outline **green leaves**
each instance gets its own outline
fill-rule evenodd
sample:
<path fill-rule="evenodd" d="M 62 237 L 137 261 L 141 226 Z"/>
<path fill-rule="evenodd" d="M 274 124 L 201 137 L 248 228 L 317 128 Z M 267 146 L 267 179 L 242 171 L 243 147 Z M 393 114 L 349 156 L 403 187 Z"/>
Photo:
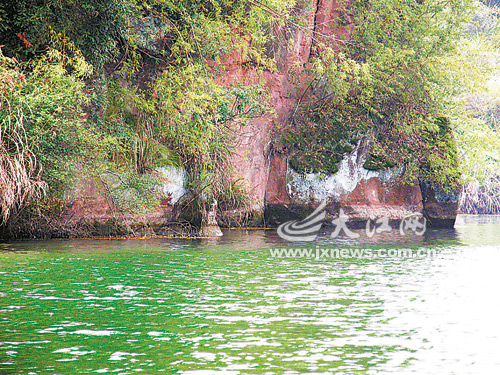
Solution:
<path fill-rule="evenodd" d="M 86 1 L 58 0 L 41 1 L 37 0 L 29 0 L 20 2 L 14 2 L 5 9 L 5 26 L 6 30 L 4 42 L 6 54 L 25 59 L 31 58 L 42 53 L 48 48 L 53 48 L 64 51 L 65 45 L 61 43 L 62 39 L 71 41 L 77 49 L 81 50 L 86 59 L 98 67 L 102 67 L 106 61 L 117 54 L 120 40 L 126 33 L 128 20 L 135 7 L 135 0 L 90 0 Z M 17 34 L 20 32 L 26 32 L 26 38 L 34 46 L 27 48 Z"/>
<path fill-rule="evenodd" d="M 4 220 L 13 208 L 21 209 L 27 198 L 35 196 L 40 198 L 40 190 L 47 191 L 49 196 L 56 196 L 63 193 L 64 188 L 71 179 L 72 173 L 69 167 L 76 156 L 82 157 L 83 153 L 80 141 L 82 134 L 82 108 L 87 98 L 83 91 L 83 83 L 77 77 L 85 74 L 84 64 L 73 68 L 74 75 L 68 74 L 65 68 L 72 61 L 60 54 L 51 52 L 32 65 L 32 73 L 27 75 L 21 72 L 12 59 L 5 58 L 0 52 L 0 131 L 3 135 L 0 147 L 0 153 L 4 152 L 0 174 L 0 189 L 4 197 L 10 199 L 10 204 L 0 204 Z"/>
<path fill-rule="evenodd" d="M 448 112 L 448 106 L 456 92 L 462 88 L 464 79 L 460 75 L 461 71 L 449 69 L 460 64 L 453 57 L 460 53 L 460 34 L 465 22 L 476 8 L 473 0 L 453 1 L 438 0 L 414 1 L 382 0 L 354 0 L 343 9 L 353 16 L 354 26 L 350 41 L 342 48 L 320 44 L 317 56 L 313 62 L 313 70 L 316 79 L 313 88 L 314 99 L 302 108 L 292 120 L 285 137 L 286 143 L 293 150 L 292 166 L 300 171 L 334 172 L 336 168 L 331 166 L 332 158 L 338 147 L 328 144 L 334 139 L 338 145 L 341 141 L 353 144 L 352 140 L 364 137 L 369 139 L 373 148 L 364 166 L 369 169 L 381 169 L 401 165 L 406 166 L 406 181 L 413 181 L 418 178 L 436 180 L 444 186 L 456 186 L 459 173 L 456 148 L 450 128 L 443 134 L 439 133 L 439 119 Z M 468 80 L 476 82 L 474 78 L 465 75 Z"/>
<path fill-rule="evenodd" d="M 221 193 L 225 180 L 231 177 L 229 159 L 234 145 L 232 132 L 240 125 L 244 125 L 248 119 L 261 116 L 269 110 L 263 103 L 265 98 L 262 89 L 257 86 L 242 86 L 226 87 L 217 82 L 215 77 L 205 74 L 205 67 L 201 64 L 190 64 L 183 69 L 165 71 L 156 84 L 156 111 L 152 114 L 156 122 L 156 128 L 160 131 L 162 143 L 166 145 L 170 150 L 181 157 L 183 165 L 192 181 L 196 181 L 208 171 L 213 175 L 207 194 L 215 196 Z M 193 194 L 200 197 L 201 184 Z"/>

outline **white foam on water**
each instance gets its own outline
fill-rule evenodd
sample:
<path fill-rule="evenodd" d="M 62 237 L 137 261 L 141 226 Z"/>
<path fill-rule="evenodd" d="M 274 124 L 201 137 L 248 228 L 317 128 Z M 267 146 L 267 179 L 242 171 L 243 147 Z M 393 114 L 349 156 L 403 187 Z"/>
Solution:
<path fill-rule="evenodd" d="M 112 354 L 109 359 L 111 361 L 118 361 L 127 359 L 126 356 L 130 356 L 132 357 L 145 355 L 145 353 L 132 353 L 117 351 Z"/>
<path fill-rule="evenodd" d="M 116 334 L 120 334 L 123 333 L 118 331 L 102 330 L 90 330 L 84 329 L 86 330 L 79 330 L 72 332 L 68 332 L 71 334 L 78 334 L 92 336 L 108 336 Z"/>

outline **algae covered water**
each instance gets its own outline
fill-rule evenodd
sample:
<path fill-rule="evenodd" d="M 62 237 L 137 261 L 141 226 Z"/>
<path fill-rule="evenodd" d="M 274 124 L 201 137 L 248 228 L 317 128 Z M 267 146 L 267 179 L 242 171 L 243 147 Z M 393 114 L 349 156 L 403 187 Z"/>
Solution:
<path fill-rule="evenodd" d="M 270 254 L 271 249 L 288 245 L 272 231 L 229 231 L 220 239 L 183 240 L 179 239 L 21 242 L 0 245 L 0 374 L 90 374 L 94 373 L 199 374 L 490 374 L 500 372 L 500 332 L 498 292 L 500 281 L 500 222 L 493 217 L 460 217 L 455 229 L 428 231 L 424 236 L 404 238 L 394 234 L 356 240 L 320 238 L 313 246 L 381 249 L 385 247 L 433 250 L 433 256 L 409 258 L 388 257 L 327 259 L 276 257 Z"/>

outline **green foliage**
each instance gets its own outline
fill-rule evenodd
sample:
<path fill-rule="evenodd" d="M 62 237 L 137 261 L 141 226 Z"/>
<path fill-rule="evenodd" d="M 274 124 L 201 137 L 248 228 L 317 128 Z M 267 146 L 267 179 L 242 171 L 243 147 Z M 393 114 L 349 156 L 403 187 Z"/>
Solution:
<path fill-rule="evenodd" d="M 92 63 L 99 67 L 118 53 L 119 42 L 127 30 L 127 22 L 135 7 L 135 0 L 90 0 L 84 1 L 62 0 L 28 0 L 26 1 L 13 1 L 3 5 L 0 15 L 2 19 L 2 33 L 6 38 L 2 41 L 5 46 L 5 53 L 18 58 L 30 58 L 44 52 L 48 48 L 56 48 L 70 55 L 69 51 L 64 51 L 65 44 L 69 40 Z M 24 32 L 24 37 L 29 43 L 28 45 L 17 35 Z"/>
<path fill-rule="evenodd" d="M 460 112 L 456 112 L 456 122 L 461 125 L 456 129 L 456 135 L 458 151 L 464 178 L 466 183 L 475 182 L 482 184 L 500 175 L 500 136 L 497 130 L 488 125 L 483 118 L 474 116 L 474 112 L 464 111 Z"/>
<path fill-rule="evenodd" d="M 371 148 L 367 159 L 363 165 L 364 168 L 368 170 L 372 170 L 376 171 L 394 167 L 397 164 L 384 155 L 385 153 L 378 143 L 374 143 Z"/>
<path fill-rule="evenodd" d="M 492 214 L 500 212 L 500 189 L 498 184 L 500 173 L 500 136 L 498 132 L 499 112 L 500 107 L 498 78 L 500 59 L 499 9 L 495 7 L 480 6 L 472 21 L 467 27 L 467 32 L 461 42 L 460 53 L 454 59 L 450 58 L 451 67 L 459 66 L 463 72 L 464 89 L 461 95 L 457 97 L 449 112 L 455 127 L 455 137 L 457 141 L 458 157 L 464 185 L 460 206 L 463 213 L 481 213 Z"/>
<path fill-rule="evenodd" d="M 454 191 L 461 187 L 461 171 L 459 166 L 459 162 L 456 142 L 451 124 L 448 118 L 440 117 L 436 119 L 437 129 L 423 131 L 423 139 L 425 143 L 425 147 L 419 151 L 424 155 L 420 158 L 419 173 L 419 179 L 423 181 L 433 181 L 447 193 Z"/>
<path fill-rule="evenodd" d="M 264 48 L 266 44 L 272 37 L 271 28 L 276 16 L 269 13 L 269 8 L 279 8 L 285 18 L 295 4 L 295 0 L 272 0 L 267 2 L 268 9 L 262 6 L 251 6 L 247 1 L 231 0 L 207 0 L 201 1 L 179 0 L 150 0 L 141 2 L 144 13 L 159 17 L 168 22 L 170 28 L 168 48 L 166 52 L 170 57 L 174 57 L 177 65 L 183 65 L 194 60 L 212 60 L 217 63 L 231 52 L 239 52 L 244 61 L 269 68 L 274 64 L 264 55 Z"/>
<path fill-rule="evenodd" d="M 344 46 L 318 45 L 318 52 L 313 62 L 313 71 L 315 79 L 312 83 L 313 100 L 298 110 L 284 136 L 285 140 L 291 137 L 295 140 L 290 148 L 296 153 L 291 160 L 291 166 L 300 171 L 331 172 L 336 170 L 330 164 L 338 158 L 331 157 L 340 141 L 350 144 L 362 137 L 367 138 L 373 147 L 364 167 L 368 169 L 375 170 L 401 165 L 406 165 L 405 181 L 412 181 L 417 178 L 436 180 L 445 186 L 449 184 L 456 185 L 458 172 L 456 150 L 450 130 L 442 134 L 438 125 L 450 102 L 464 83 L 456 69 L 450 73 L 450 55 L 456 53 L 460 34 L 465 21 L 471 16 L 475 6 L 473 1 L 452 2 L 439 0 L 402 2 L 394 0 L 355 0 L 346 5 L 344 12 L 353 16 L 354 27 L 350 41 Z M 303 146 L 295 139 L 306 138 Z M 306 134 L 313 129 L 314 138 Z"/>
<path fill-rule="evenodd" d="M 26 141 L 26 146 L 42 167 L 40 178 L 49 184 L 48 196 L 61 195 L 73 175 L 72 167 L 76 158 L 80 158 L 85 154 L 82 139 L 86 136 L 86 132 L 82 125 L 84 113 L 82 107 L 88 101 L 83 89 L 83 83 L 79 78 L 87 74 L 89 68 L 83 59 L 76 57 L 71 59 L 61 54 L 57 51 L 52 50 L 37 61 L 30 65 L 32 72 L 26 76 L 19 71 L 20 80 L 4 93 L 3 99 L 7 105 L 3 105 L 0 109 L 3 123 L 10 122 L 13 114 L 22 125 Z M 2 76 L 2 82 L 9 84 L 8 76 Z M 72 74 L 68 74 L 66 66 L 71 66 Z M 2 56 L 4 63 L 10 61 Z"/>
<path fill-rule="evenodd" d="M 101 180 L 105 185 L 115 208 L 124 212 L 146 213 L 152 209 L 156 209 L 160 199 L 164 198 L 161 188 L 162 179 L 156 174 L 138 174 L 133 170 L 128 171 L 123 169 L 114 172 L 110 171 L 101 174 Z"/>
<path fill-rule="evenodd" d="M 372 143 L 368 157 L 363 167 L 370 170 L 379 170 L 399 166 L 403 166 L 406 172 L 403 181 L 409 183 L 415 183 L 417 179 L 421 181 L 432 181 L 446 192 L 455 191 L 461 184 L 461 174 L 454 133 L 449 119 L 444 117 L 435 118 L 435 124 L 432 128 L 424 129 L 418 134 L 406 134 L 395 129 L 390 129 L 384 133 L 379 133 Z"/>
<path fill-rule="evenodd" d="M 36 162 L 29 168 L 33 182 L 47 182 L 49 196 L 34 207 L 52 209 L 72 185 L 75 172 L 100 179 L 117 207 L 126 211 L 141 211 L 155 206 L 161 196 L 161 177 L 156 174 L 156 168 L 173 165 L 184 168 L 189 176 L 187 200 L 192 200 L 200 207 L 215 199 L 224 207 L 243 207 L 248 196 L 243 185 L 233 182 L 230 159 L 235 143 L 234 132 L 245 124 L 248 119 L 261 116 L 269 110 L 265 105 L 266 96 L 259 83 L 228 85 L 221 79 L 227 58 L 236 55 L 246 64 L 258 69 L 274 69 L 274 64 L 263 51 L 270 39 L 273 17 L 259 7 L 235 0 L 180 1 L 162 0 L 130 0 L 52 1 L 29 0 L 0 5 L 1 27 L 5 54 L 24 62 L 26 80 L 9 93 L 9 115 L 5 107 L 0 108 L 3 118 L 19 112 L 26 135 L 27 155 L 32 155 Z M 268 4 L 283 7 L 285 16 L 294 4 L 294 0 L 273 0 Z M 10 83 L 11 78 L 2 76 L 2 82 Z"/>
<path fill-rule="evenodd" d="M 105 114 L 107 127 L 121 130 L 127 136 L 119 143 L 129 150 L 126 140 L 133 139 L 136 145 L 153 157 L 146 158 L 148 167 L 138 173 L 149 172 L 160 165 L 152 162 L 163 160 L 184 168 L 188 177 L 187 187 L 188 193 L 184 199 L 185 204 L 200 209 L 214 199 L 224 204 L 234 201 L 231 197 L 232 175 L 230 159 L 235 142 L 234 131 L 245 124 L 248 119 L 261 116 L 267 111 L 264 92 L 258 84 L 229 86 L 220 81 L 225 69 L 224 63 L 232 54 L 239 53 L 243 62 L 258 67 L 272 69 L 274 64 L 264 55 L 263 47 L 270 33 L 263 30 L 267 14 L 243 2 L 222 0 L 196 2 L 168 1 L 138 2 L 144 15 L 162 20 L 164 29 L 168 29 L 165 39 L 165 48 L 159 52 L 164 69 L 163 73 L 151 80 L 149 89 L 142 92 L 137 91 L 132 83 L 132 79 L 140 67 L 140 56 L 126 60 L 118 74 L 129 82 L 125 85 L 128 92 L 120 92 L 109 99 Z M 140 51 L 146 44 L 140 34 L 127 38 L 132 47 Z M 117 122 L 110 126 L 110 121 Z"/>
<path fill-rule="evenodd" d="M 24 205 L 26 201 L 41 196 L 45 191 L 47 185 L 40 180 L 41 169 L 35 154 L 30 146 L 30 141 L 26 134 L 25 122 L 26 118 L 23 112 L 23 106 L 18 103 L 18 92 L 26 83 L 26 77 L 19 69 L 13 60 L 5 57 L 0 50 L 0 193 L 0 222 L 4 223 L 15 211 Z"/>
<path fill-rule="evenodd" d="M 338 164 L 344 155 L 353 151 L 356 146 L 359 139 L 355 130 L 344 126 L 337 118 L 324 115 L 323 110 L 315 110 L 313 119 L 308 116 L 301 113 L 295 118 L 294 122 L 297 126 L 288 131 L 283 140 L 284 145 L 289 149 L 293 150 L 294 154 L 290 159 L 290 165 L 294 170 L 304 173 L 317 173 L 332 174 L 338 172 Z"/>
<path fill-rule="evenodd" d="M 238 126 L 244 126 L 248 119 L 261 116 L 268 110 L 263 103 L 262 89 L 257 86 L 233 86 L 225 87 L 217 83 L 212 76 L 206 75 L 202 65 L 190 64 L 184 69 L 174 72 L 166 71 L 157 83 L 154 105 L 155 111 L 151 113 L 151 118 L 161 135 L 161 142 L 180 158 L 188 176 L 188 200 L 220 200 L 226 185 L 231 181 L 230 158 L 234 144 L 233 133 Z"/>

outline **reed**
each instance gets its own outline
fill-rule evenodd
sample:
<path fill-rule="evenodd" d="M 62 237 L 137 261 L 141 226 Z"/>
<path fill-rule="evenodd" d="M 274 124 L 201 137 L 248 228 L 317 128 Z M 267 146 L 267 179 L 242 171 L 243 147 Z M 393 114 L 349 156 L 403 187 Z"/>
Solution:
<path fill-rule="evenodd" d="M 21 207 L 27 200 L 39 198 L 44 194 L 47 188 L 47 184 L 40 180 L 42 170 L 27 138 L 23 123 L 24 116 L 20 109 L 15 113 L 10 112 L 10 105 L 9 108 L 9 114 L 5 117 L 0 125 L 0 224 L 6 223 L 13 211 Z"/>
<path fill-rule="evenodd" d="M 470 182 L 463 187 L 459 207 L 459 212 L 465 214 L 500 214 L 500 180 L 497 178 L 483 182 L 482 184 L 476 181 Z"/>

